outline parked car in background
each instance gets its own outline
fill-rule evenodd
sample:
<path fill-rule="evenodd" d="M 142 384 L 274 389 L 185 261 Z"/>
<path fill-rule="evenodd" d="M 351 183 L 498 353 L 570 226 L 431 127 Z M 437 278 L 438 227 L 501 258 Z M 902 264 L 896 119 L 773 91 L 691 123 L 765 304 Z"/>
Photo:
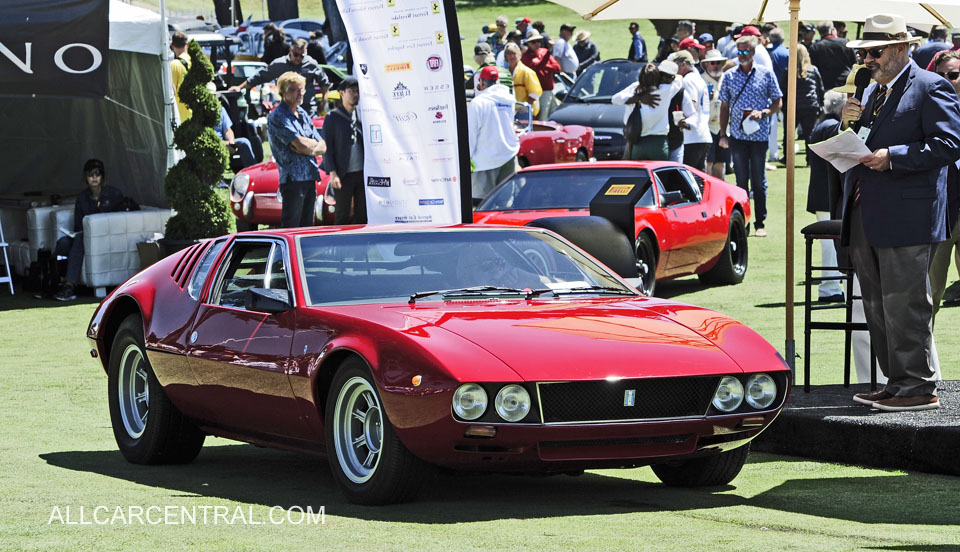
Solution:
<path fill-rule="evenodd" d="M 550 116 L 550 120 L 566 125 L 580 125 L 593 127 L 595 135 L 595 157 L 599 160 L 621 159 L 625 148 L 623 134 L 626 106 L 615 105 L 611 103 L 612 96 L 636 81 L 643 64 L 622 59 L 603 60 L 590 66 L 576 79 L 560 105 Z"/>
<path fill-rule="evenodd" d="M 584 164 L 541 165 L 521 170 L 489 192 L 474 211 L 473 221 L 478 224 L 523 225 L 543 217 L 574 217 L 588 215 L 590 202 L 611 177 L 627 177 L 641 185 L 652 180 L 654 184 L 638 202 L 634 210 L 635 234 L 632 238 L 640 280 L 638 289 L 649 296 L 654 293 L 656 281 L 696 274 L 707 284 L 738 284 L 746 274 L 748 258 L 746 224 L 751 214 L 748 196 L 744 190 L 679 163 L 657 162 L 610 161 Z"/>
<path fill-rule="evenodd" d="M 533 121 L 530 125 L 521 129 L 518 134 L 520 149 L 517 156 L 519 165 L 523 167 L 546 164 L 577 161 L 584 162 L 590 160 L 593 155 L 594 147 L 594 131 L 589 127 L 574 125 L 565 126 L 558 123 L 546 121 Z"/>
<path fill-rule="evenodd" d="M 777 417 L 790 391 L 790 369 L 776 350 L 757 333 L 733 319 L 708 309 L 642 296 L 612 272 L 557 235 L 539 228 L 398 225 L 391 227 L 331 227 L 252 232 L 203 241 L 154 264 L 114 290 L 95 310 L 86 332 L 107 378 L 106 398 L 117 445 L 126 461 L 137 464 L 189 463 L 200 453 L 206 434 L 327 457 L 334 480 L 349 500 L 366 505 L 406 500 L 428 481 L 433 466 L 459 470 L 553 474 L 649 465 L 664 484 L 689 487 L 726 485 L 736 477 L 747 459 L 749 443 Z"/>
<path fill-rule="evenodd" d="M 236 173 L 229 186 L 229 199 L 230 209 L 236 218 L 236 226 L 238 231 L 256 230 L 261 224 L 276 227 L 280 225 L 282 206 L 282 197 L 279 191 L 279 173 L 273 157 L 268 160 L 246 168 Z M 325 198 L 330 176 L 320 169 L 321 179 L 316 182 L 317 201 L 315 207 L 314 217 L 316 225 L 333 224 L 334 216 L 334 204 L 332 196 Z M 322 162 L 322 158 L 317 157 L 318 162 Z"/>

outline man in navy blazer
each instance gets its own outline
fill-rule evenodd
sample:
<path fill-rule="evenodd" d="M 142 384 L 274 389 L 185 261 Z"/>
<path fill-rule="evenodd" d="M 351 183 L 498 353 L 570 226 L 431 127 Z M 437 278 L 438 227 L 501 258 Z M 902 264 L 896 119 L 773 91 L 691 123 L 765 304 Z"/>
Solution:
<path fill-rule="evenodd" d="M 866 319 L 879 366 L 889 381 L 883 390 L 855 395 L 854 401 L 887 411 L 938 409 L 932 342 L 933 308 L 928 274 L 936 244 L 948 237 L 946 187 L 948 166 L 960 158 L 960 103 L 948 80 L 918 67 L 909 57 L 909 44 L 912 39 L 901 16 L 878 14 L 867 18 L 863 39 L 847 43 L 856 50 L 876 81 L 866 89 L 863 104 L 852 97 L 843 110 L 843 121 L 856 121 L 853 126 L 872 152 L 845 175 L 842 244 L 850 246 L 850 256 L 860 280 Z"/>

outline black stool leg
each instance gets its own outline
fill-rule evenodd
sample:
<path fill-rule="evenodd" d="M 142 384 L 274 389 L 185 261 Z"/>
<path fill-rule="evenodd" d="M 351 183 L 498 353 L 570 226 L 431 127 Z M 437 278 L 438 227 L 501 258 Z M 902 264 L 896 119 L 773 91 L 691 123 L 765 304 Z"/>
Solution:
<path fill-rule="evenodd" d="M 805 273 L 804 292 L 805 296 L 804 311 L 804 392 L 810 393 L 810 353 L 811 331 L 810 327 L 812 308 L 811 298 L 812 278 L 812 238 L 807 235 L 805 247 Z"/>
<path fill-rule="evenodd" d="M 852 339 L 852 319 L 853 297 L 853 272 L 849 270 L 843 271 L 846 285 L 845 317 L 844 340 L 845 345 L 844 352 L 844 388 L 850 387 L 850 367 Z"/>

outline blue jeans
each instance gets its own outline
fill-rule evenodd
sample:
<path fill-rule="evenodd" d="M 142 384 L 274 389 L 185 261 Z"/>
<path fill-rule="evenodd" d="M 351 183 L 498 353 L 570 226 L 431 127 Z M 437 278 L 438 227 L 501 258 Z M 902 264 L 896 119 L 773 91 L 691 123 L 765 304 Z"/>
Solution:
<path fill-rule="evenodd" d="M 734 164 L 734 171 L 737 185 L 749 193 L 752 186 L 755 220 L 755 228 L 763 228 L 766 215 L 766 201 L 767 183 L 765 173 L 766 154 L 768 145 L 766 141 L 748 141 L 731 138 L 729 140 L 731 157 Z"/>

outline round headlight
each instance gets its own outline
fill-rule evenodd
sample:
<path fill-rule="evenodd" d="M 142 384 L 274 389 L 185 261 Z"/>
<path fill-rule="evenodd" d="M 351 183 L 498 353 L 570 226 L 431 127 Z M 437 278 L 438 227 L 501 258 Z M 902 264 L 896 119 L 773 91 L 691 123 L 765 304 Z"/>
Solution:
<path fill-rule="evenodd" d="M 721 379 L 712 402 L 714 407 L 723 412 L 731 412 L 737 409 L 741 405 L 744 395 L 744 391 L 743 386 L 737 378 L 730 376 L 726 376 Z"/>
<path fill-rule="evenodd" d="M 231 185 L 231 199 L 239 202 L 246 192 L 249 186 L 249 182 L 250 178 L 248 174 L 240 173 L 233 178 Z"/>
<path fill-rule="evenodd" d="M 495 408 L 500 417 L 509 422 L 516 422 L 521 420 L 529 413 L 531 405 L 529 393 L 520 385 L 512 384 L 503 387 L 498 393 L 495 402 Z"/>
<path fill-rule="evenodd" d="M 482 416 L 487 407 L 488 401 L 486 393 L 482 387 L 473 383 L 468 383 L 460 386 L 456 391 L 453 397 L 453 409 L 455 414 L 459 417 L 465 420 L 474 420 Z"/>
<path fill-rule="evenodd" d="M 750 406 L 756 409 L 767 409 L 774 401 L 777 394 L 777 389 L 776 384 L 772 377 L 766 374 L 755 374 L 748 378 L 745 391 L 745 399 Z"/>

